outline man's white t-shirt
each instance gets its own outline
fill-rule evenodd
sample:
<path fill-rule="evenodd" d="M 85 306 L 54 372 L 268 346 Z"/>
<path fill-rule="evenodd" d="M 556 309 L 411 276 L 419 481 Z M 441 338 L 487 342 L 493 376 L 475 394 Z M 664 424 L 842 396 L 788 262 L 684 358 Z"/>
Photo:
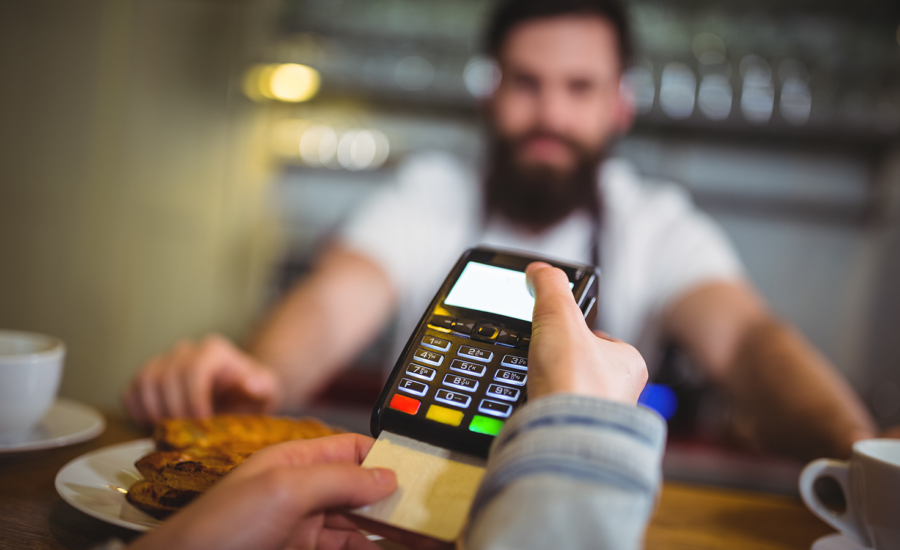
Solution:
<path fill-rule="evenodd" d="M 411 158 L 399 168 L 395 183 L 376 193 L 341 229 L 339 236 L 344 245 L 370 258 L 384 269 L 399 295 L 398 336 L 404 343 L 463 250 L 481 244 L 499 248 L 519 250 L 565 261 L 590 264 L 593 223 L 586 213 L 577 212 L 538 236 L 523 231 L 504 219 L 496 217 L 485 222 L 480 172 L 447 154 L 429 153 Z M 597 177 L 603 206 L 601 246 L 601 281 L 598 316 L 596 327 L 637 347 L 652 369 L 660 350 L 660 320 L 664 309 L 692 288 L 710 281 L 741 279 L 743 267 L 727 238 L 709 217 L 695 208 L 686 192 L 675 184 L 643 180 L 626 160 L 612 159 L 602 164 Z"/>

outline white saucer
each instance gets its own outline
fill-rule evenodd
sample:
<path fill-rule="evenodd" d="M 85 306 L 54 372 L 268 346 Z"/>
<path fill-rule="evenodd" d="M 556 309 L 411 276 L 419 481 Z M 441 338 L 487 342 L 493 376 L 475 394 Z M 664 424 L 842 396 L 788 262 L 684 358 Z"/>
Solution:
<path fill-rule="evenodd" d="M 38 450 L 65 446 L 89 440 L 99 435 L 105 430 L 106 424 L 104 417 L 99 411 L 92 407 L 69 399 L 58 398 L 38 425 L 28 433 L 0 438 L 0 454 Z"/>
<path fill-rule="evenodd" d="M 827 535 L 816 540 L 812 545 L 811 550 L 872 550 L 867 547 L 861 545 L 836 532 L 835 534 Z"/>

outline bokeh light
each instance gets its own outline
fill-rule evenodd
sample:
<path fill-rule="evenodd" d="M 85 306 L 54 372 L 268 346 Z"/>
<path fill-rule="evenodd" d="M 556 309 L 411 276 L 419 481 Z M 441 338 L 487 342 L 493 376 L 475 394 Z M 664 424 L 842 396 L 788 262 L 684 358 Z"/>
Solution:
<path fill-rule="evenodd" d="M 658 412 L 661 416 L 667 420 L 671 419 L 677 410 L 678 406 L 678 400 L 676 394 L 670 387 L 660 384 L 647 383 L 641 393 L 638 400 L 638 404 Z"/>
<path fill-rule="evenodd" d="M 708 118 L 712 120 L 722 120 L 728 117 L 731 111 L 733 98 L 733 91 L 728 78 L 720 74 L 708 74 L 702 79 L 698 94 L 698 106 L 701 112 Z"/>
<path fill-rule="evenodd" d="M 783 83 L 780 96 L 779 105 L 779 109 L 781 114 L 785 120 L 794 125 L 800 125 L 805 124 L 808 120 L 811 112 L 812 102 L 812 96 L 808 84 L 797 78 L 789 78 Z"/>
<path fill-rule="evenodd" d="M 662 73 L 660 93 L 660 105 L 663 111 L 670 117 L 674 119 L 683 119 L 688 117 L 692 114 L 695 102 L 696 78 L 693 71 L 687 65 L 677 62 L 673 62 L 666 65 Z"/>
<path fill-rule="evenodd" d="M 338 144 L 337 134 L 330 126 L 322 124 L 316 124 L 306 129 L 301 136 L 299 143 L 300 156 L 305 164 L 316 167 L 329 165 L 334 158 L 337 150 Z"/>
<path fill-rule="evenodd" d="M 310 67 L 298 64 L 288 63 L 275 67 L 269 79 L 269 88 L 274 98 L 286 102 L 300 102 L 305 101 L 313 97 L 319 89 L 320 81 L 319 73 Z"/>
<path fill-rule="evenodd" d="M 478 99 L 484 99 L 490 97 L 493 93 L 498 85 L 500 80 L 500 71 L 497 65 L 491 58 L 481 55 L 474 55 L 467 62 L 464 69 L 463 75 L 466 88 L 472 96 Z"/>
<path fill-rule="evenodd" d="M 309 100 L 318 92 L 321 80 L 318 71 L 308 66 L 292 63 L 284 64 L 260 64 L 252 66 L 245 74 L 243 82 L 244 93 L 252 100 L 257 101 L 268 99 L 286 102 L 300 102 Z"/>
<path fill-rule="evenodd" d="M 643 66 L 636 66 L 628 69 L 625 73 L 623 79 L 623 86 L 628 88 L 633 98 L 635 110 L 637 114 L 644 114 L 650 111 L 652 108 L 655 96 L 655 82 L 651 70 Z"/>
<path fill-rule="evenodd" d="M 786 58 L 779 64 L 778 75 L 779 80 L 784 83 L 790 80 L 798 80 L 806 84 L 809 84 L 809 72 L 803 63 L 793 58 Z"/>
<path fill-rule="evenodd" d="M 272 140 L 273 149 L 280 157 L 298 159 L 308 166 L 357 171 L 377 169 L 385 163 L 390 153 L 390 145 L 387 136 L 379 130 L 362 128 L 355 128 L 341 132 L 328 122 L 288 118 L 277 122 L 273 127 Z"/>
<path fill-rule="evenodd" d="M 337 158 L 341 167 L 353 171 L 377 168 L 383 164 L 389 155 L 389 144 L 385 135 L 381 132 L 376 130 L 354 129 L 346 132 L 341 136 L 337 150 Z"/>
<path fill-rule="evenodd" d="M 753 124 L 765 124 L 770 120 L 774 106 L 774 88 L 772 82 L 772 74 L 771 69 L 766 61 L 757 55 L 746 55 L 740 63 L 740 73 L 743 80 L 741 99 L 741 111 L 747 121 Z"/>

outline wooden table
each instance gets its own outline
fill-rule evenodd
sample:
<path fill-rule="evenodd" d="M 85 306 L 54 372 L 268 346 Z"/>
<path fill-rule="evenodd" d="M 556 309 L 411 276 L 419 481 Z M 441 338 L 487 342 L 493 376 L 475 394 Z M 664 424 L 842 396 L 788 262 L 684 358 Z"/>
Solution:
<path fill-rule="evenodd" d="M 795 498 L 671 483 L 665 483 L 658 510 L 649 527 L 646 540 L 646 550 L 757 550 L 808 550 L 815 539 L 830 532 L 830 528 L 816 518 Z M 109 422 L 106 432 L 94 440 L 73 446 L 51 450 L 0 455 L 0 548 L 54 549 L 69 548 L 87 549 L 112 537 L 129 541 L 138 534 L 89 517 L 69 506 L 55 493 L 54 482 L 56 473 L 66 462 L 91 450 L 148 435 L 117 416 L 107 415 Z"/>

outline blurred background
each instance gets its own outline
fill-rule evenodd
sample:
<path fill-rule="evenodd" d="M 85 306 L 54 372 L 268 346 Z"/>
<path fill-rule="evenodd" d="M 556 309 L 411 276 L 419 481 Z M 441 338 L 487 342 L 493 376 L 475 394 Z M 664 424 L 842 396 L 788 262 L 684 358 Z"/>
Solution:
<path fill-rule="evenodd" d="M 347 213 L 391 178 L 399 162 L 416 151 L 439 148 L 476 160 L 481 149 L 479 99 L 489 94 L 497 73 L 480 48 L 481 30 L 494 2 L 479 0 L 84 0 L 15 0 L 0 6 L 0 326 L 59 335 L 70 347 L 61 394 L 109 409 L 118 407 L 118 395 L 141 362 L 179 339 L 217 331 L 240 340 L 285 286 L 307 271 L 314 255 Z M 848 378 L 882 425 L 900 424 L 900 3 L 877 0 L 628 0 L 639 52 L 628 72 L 639 114 L 634 131 L 616 144 L 614 153 L 632 160 L 645 175 L 667 178 L 685 186 L 733 239 L 755 283 L 778 313 L 795 324 Z M 385 365 L 394 363 L 378 343 L 322 399 L 353 422 L 364 422 Z M 684 429 L 686 442 L 705 431 L 719 404 L 676 355 L 661 376 L 682 398 L 681 410 L 695 413 Z"/>

